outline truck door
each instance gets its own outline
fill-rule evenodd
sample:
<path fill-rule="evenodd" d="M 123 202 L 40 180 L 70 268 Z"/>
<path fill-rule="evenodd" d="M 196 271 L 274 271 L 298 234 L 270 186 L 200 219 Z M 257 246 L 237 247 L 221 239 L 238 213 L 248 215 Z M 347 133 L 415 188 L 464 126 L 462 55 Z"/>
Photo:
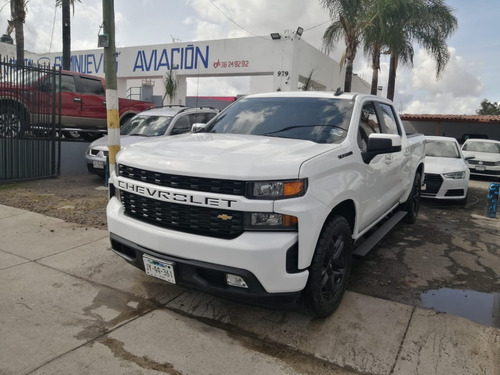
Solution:
<path fill-rule="evenodd" d="M 363 163 L 360 173 L 364 174 L 359 191 L 360 231 L 364 230 L 368 226 L 388 211 L 391 207 L 397 203 L 402 193 L 402 187 L 400 174 L 404 158 L 402 152 L 394 152 L 396 153 L 378 155 L 367 164 Z M 363 105 L 359 122 L 358 137 L 358 145 L 361 151 L 366 151 L 369 135 L 373 133 L 382 133 L 386 132 L 393 133 L 394 129 L 389 129 L 385 126 L 384 117 L 384 113 L 375 102 L 370 101 Z"/>
<path fill-rule="evenodd" d="M 83 128 L 106 128 L 107 124 L 107 117 L 105 93 L 101 79 L 89 77 L 81 76 L 79 78 L 79 96 L 81 103 L 81 109 L 82 117 L 79 125 Z"/>
<path fill-rule="evenodd" d="M 75 125 L 76 119 L 81 117 L 81 103 L 80 96 L 77 92 L 74 76 L 73 75 L 61 74 L 61 84 L 58 88 L 61 92 L 61 122 L 66 126 L 71 126 Z M 56 86 L 58 86 L 58 81 L 56 77 Z M 56 101 L 60 97 L 56 94 Z M 55 108 L 59 109 L 58 104 Z"/>

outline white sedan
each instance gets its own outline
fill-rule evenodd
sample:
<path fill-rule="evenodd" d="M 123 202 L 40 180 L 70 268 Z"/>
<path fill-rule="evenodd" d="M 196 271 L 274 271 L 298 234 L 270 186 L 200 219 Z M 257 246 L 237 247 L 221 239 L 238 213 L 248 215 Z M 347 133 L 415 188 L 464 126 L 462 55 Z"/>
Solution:
<path fill-rule="evenodd" d="M 472 175 L 494 177 L 500 178 L 500 141 L 485 139 L 469 139 L 463 144 L 462 149 L 463 153 L 467 159 L 468 164 Z"/>
<path fill-rule="evenodd" d="M 425 147 L 426 152 L 425 163 L 425 176 L 421 194 L 422 197 L 455 200 L 465 203 L 468 191 L 468 186 L 470 175 L 469 169 L 456 139 L 450 137 L 430 136 L 426 136 Z"/>

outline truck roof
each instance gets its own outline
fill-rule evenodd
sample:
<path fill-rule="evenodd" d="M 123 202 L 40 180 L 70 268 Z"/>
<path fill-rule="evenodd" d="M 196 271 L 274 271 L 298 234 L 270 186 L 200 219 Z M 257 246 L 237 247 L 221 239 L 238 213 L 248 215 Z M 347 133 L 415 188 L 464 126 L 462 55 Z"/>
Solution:
<path fill-rule="evenodd" d="M 354 92 L 342 93 L 338 94 L 332 91 L 289 91 L 285 92 L 281 91 L 282 92 L 271 92 L 267 93 L 251 94 L 244 97 L 249 98 L 270 98 L 289 97 L 302 98 L 306 97 L 315 98 L 336 98 L 345 100 L 349 100 L 365 98 L 372 98 L 382 102 L 393 103 L 387 99 L 380 97 L 372 95 Z"/>

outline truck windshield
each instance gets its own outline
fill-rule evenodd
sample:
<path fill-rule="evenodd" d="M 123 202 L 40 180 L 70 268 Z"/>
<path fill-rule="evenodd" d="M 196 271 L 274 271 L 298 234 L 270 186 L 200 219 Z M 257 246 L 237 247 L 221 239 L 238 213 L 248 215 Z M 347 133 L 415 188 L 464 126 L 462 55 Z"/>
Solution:
<path fill-rule="evenodd" d="M 208 126 L 206 131 L 213 133 L 225 133 L 269 136 L 307 140 L 319 143 L 340 143 L 346 136 L 353 106 L 353 101 L 330 98 L 303 98 L 290 97 L 260 98 L 244 98 L 235 103 L 213 120 Z"/>
<path fill-rule="evenodd" d="M 173 117 L 167 116 L 156 116 L 136 115 L 125 123 L 122 127 L 120 131 L 121 135 L 148 136 L 159 136 L 164 135 Z"/>

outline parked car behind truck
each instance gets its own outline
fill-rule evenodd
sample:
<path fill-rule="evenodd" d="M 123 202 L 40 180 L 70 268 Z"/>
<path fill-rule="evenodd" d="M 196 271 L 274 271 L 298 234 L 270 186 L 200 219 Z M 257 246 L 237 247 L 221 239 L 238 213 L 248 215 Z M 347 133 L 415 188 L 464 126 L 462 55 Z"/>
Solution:
<path fill-rule="evenodd" d="M 425 136 L 426 150 L 424 183 L 422 187 L 422 197 L 446 200 L 455 200 L 461 204 L 465 204 L 467 200 L 468 188 L 470 172 L 457 140 L 455 138 L 438 136 Z"/>
<path fill-rule="evenodd" d="M 491 177 L 495 178 L 500 178 L 500 141 L 485 139 L 468 139 L 462 146 L 462 151 L 467 159 L 468 166 L 469 166 L 471 175 Z"/>
<path fill-rule="evenodd" d="M 350 93 L 336 95 L 325 92 L 283 92 L 248 96 L 231 105 L 209 122 L 202 132 L 140 142 L 118 152 L 115 170 L 111 171 L 107 217 L 112 247 L 118 255 L 150 275 L 164 280 L 215 294 L 257 303 L 279 302 L 285 304 L 305 301 L 314 316 L 325 317 L 332 313 L 340 303 L 348 282 L 353 254 L 363 255 L 401 219 L 414 223 L 417 216 L 424 168 L 424 137 L 420 135 L 407 137 L 391 102 L 376 96 Z"/>
<path fill-rule="evenodd" d="M 121 146 L 127 146 L 152 137 L 175 135 L 182 134 L 191 131 L 191 127 L 195 124 L 199 124 L 206 123 L 216 115 L 219 111 L 210 107 L 188 107 L 177 105 L 170 105 L 159 108 L 154 108 L 144 111 L 129 119 L 120 129 L 120 142 Z M 108 140 L 106 135 L 91 143 L 87 149 L 85 154 L 88 171 L 101 177 L 105 177 L 106 165 L 106 161 L 108 154 Z"/>

